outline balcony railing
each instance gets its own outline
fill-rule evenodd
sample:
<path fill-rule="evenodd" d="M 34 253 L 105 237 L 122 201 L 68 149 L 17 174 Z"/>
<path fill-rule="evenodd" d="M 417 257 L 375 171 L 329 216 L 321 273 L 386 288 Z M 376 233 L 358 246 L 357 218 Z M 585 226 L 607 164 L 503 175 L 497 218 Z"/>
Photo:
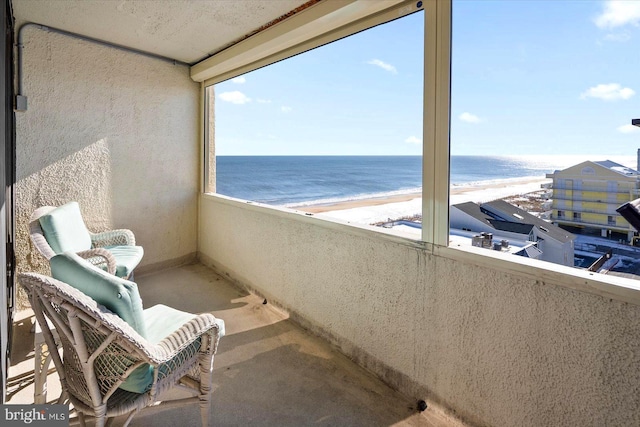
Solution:
<path fill-rule="evenodd" d="M 628 197 L 619 198 L 613 199 L 605 199 L 582 197 L 578 198 L 560 197 L 555 197 L 551 200 L 574 202 L 591 203 L 596 203 L 606 205 L 616 204 L 620 203 L 624 203 L 633 200 Z"/>
<path fill-rule="evenodd" d="M 613 224 L 608 221 L 591 221 L 580 218 L 581 219 L 553 216 L 552 214 L 550 220 L 567 225 L 588 226 L 613 229 L 626 232 L 627 231 L 632 230 L 631 226 L 627 224 Z"/>
<path fill-rule="evenodd" d="M 634 197 L 629 195 L 631 194 L 627 192 L 623 193 L 615 193 L 616 196 L 615 199 L 607 197 L 603 199 L 602 195 L 597 195 L 583 194 L 578 197 L 575 193 L 571 196 L 561 193 L 554 193 L 551 198 L 555 200 L 564 200 L 573 201 L 590 202 L 601 203 L 605 204 L 610 203 L 625 202 L 633 199 Z"/>
<path fill-rule="evenodd" d="M 564 208 L 560 206 L 553 206 L 552 204 L 552 209 L 557 210 L 564 211 L 568 213 L 576 212 L 594 214 L 612 216 L 621 217 L 615 210 L 606 209 L 608 210 L 595 209 L 585 208 L 578 209 L 572 208 Z"/>
<path fill-rule="evenodd" d="M 610 187 L 604 182 L 600 185 L 584 185 L 577 187 L 574 185 L 570 186 L 563 185 L 559 185 L 556 183 L 552 184 L 551 188 L 555 191 L 556 190 L 581 191 L 590 192 L 613 192 L 611 187 Z M 624 185 L 618 185 L 615 192 L 640 192 L 640 188 L 639 188 L 637 183 L 634 184 L 626 182 Z"/>

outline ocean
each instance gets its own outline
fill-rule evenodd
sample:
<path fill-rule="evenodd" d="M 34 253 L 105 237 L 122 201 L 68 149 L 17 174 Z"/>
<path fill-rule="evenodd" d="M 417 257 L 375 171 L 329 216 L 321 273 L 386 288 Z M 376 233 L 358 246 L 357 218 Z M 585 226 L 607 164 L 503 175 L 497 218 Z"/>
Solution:
<path fill-rule="evenodd" d="M 419 192 L 422 184 L 421 156 L 217 156 L 216 161 L 216 172 L 217 192 L 231 197 L 279 206 L 288 207 L 330 203 Z M 611 160 L 636 169 L 636 156 L 451 156 L 450 168 L 451 186 L 459 186 L 496 183 L 531 177 L 543 178 L 545 174 L 577 164 L 585 160 Z"/>

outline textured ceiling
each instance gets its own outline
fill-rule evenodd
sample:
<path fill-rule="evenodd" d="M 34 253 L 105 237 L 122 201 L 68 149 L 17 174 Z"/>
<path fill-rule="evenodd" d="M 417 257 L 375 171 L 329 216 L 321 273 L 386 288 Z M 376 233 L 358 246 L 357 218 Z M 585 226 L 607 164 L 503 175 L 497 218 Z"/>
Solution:
<path fill-rule="evenodd" d="M 307 2 L 307 0 L 90 0 L 12 0 L 13 10 L 17 28 L 27 22 L 40 24 L 167 57 L 191 64 L 195 63 L 241 39 L 266 24 Z"/>

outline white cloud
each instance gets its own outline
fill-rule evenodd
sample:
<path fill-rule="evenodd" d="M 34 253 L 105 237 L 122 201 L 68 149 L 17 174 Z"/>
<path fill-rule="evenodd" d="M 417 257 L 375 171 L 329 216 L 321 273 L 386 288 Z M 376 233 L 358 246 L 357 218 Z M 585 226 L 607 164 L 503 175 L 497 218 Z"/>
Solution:
<path fill-rule="evenodd" d="M 394 74 L 397 74 L 397 69 L 392 65 L 384 62 L 378 59 L 374 59 L 369 61 L 368 60 L 367 64 L 374 65 L 379 67 Z"/>
<path fill-rule="evenodd" d="M 422 143 L 421 139 L 418 138 L 414 136 L 410 136 L 404 141 L 407 143 L 416 144 L 420 144 Z"/>
<path fill-rule="evenodd" d="M 470 123 L 475 123 L 473 124 L 479 123 L 483 120 L 479 118 L 479 117 L 473 114 L 467 112 L 463 112 L 465 113 L 460 114 L 459 119 L 465 122 Z"/>
<path fill-rule="evenodd" d="M 636 92 L 632 89 L 627 87 L 623 88 L 620 84 L 614 83 L 608 84 L 600 84 L 590 88 L 580 95 L 580 99 L 593 98 L 601 99 L 607 101 L 611 101 L 631 98 Z"/>
<path fill-rule="evenodd" d="M 271 100 L 258 98 L 256 101 L 256 102 L 266 104 L 271 103 Z"/>
<path fill-rule="evenodd" d="M 619 0 L 610 0 L 605 3 L 603 12 L 594 19 L 595 24 L 600 28 L 612 28 L 624 26 L 629 24 L 637 26 L 640 24 L 640 3 L 636 0 L 629 1 Z"/>
<path fill-rule="evenodd" d="M 292 108 L 288 106 L 282 106 L 281 109 L 282 112 L 287 113 L 291 112 L 292 110 Z"/>
<path fill-rule="evenodd" d="M 246 82 L 246 78 L 244 76 L 241 76 L 231 79 L 232 82 L 238 84 L 242 84 Z"/>
<path fill-rule="evenodd" d="M 617 130 L 622 133 L 627 134 L 638 132 L 640 132 L 640 127 L 635 126 L 631 124 L 627 124 L 618 127 Z"/>
<path fill-rule="evenodd" d="M 247 103 L 252 100 L 240 91 L 232 91 L 230 92 L 224 92 L 219 94 L 218 96 L 221 100 L 232 103 L 237 104 L 243 104 Z"/>
<path fill-rule="evenodd" d="M 610 33 L 606 35 L 605 34 L 604 40 L 606 41 L 619 42 L 626 42 L 630 40 L 631 39 L 631 35 L 627 32 L 624 32 L 620 33 Z"/>

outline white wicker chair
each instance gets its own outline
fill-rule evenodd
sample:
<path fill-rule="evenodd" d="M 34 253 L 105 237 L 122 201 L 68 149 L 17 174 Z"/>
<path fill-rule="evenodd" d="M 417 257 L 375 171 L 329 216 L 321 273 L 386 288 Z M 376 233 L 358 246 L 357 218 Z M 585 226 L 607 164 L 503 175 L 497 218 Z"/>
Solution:
<path fill-rule="evenodd" d="M 47 345 L 51 350 L 56 348 L 53 336 L 46 319 L 55 327 L 62 347 L 62 356 L 56 351 L 51 351 L 63 389 L 76 410 L 81 424 L 85 426 L 85 416 L 95 417 L 95 426 L 102 426 L 109 418 L 129 414 L 125 422 L 125 427 L 140 409 L 156 404 L 159 394 L 175 386 L 190 392 L 195 396 L 179 400 L 180 405 L 191 401 L 200 403 L 202 425 L 207 427 L 212 389 L 213 362 L 220 337 L 224 334 L 224 322 L 210 314 L 201 314 L 184 324 L 177 330 L 154 345 L 138 334 L 129 324 L 85 294 L 65 283 L 49 277 L 33 273 L 19 274 L 19 282 L 26 288 L 37 320 L 42 328 Z M 153 367 L 153 381 L 149 390 L 139 394 L 126 391 L 119 388 L 130 373 L 143 364 L 148 364 Z"/>
<path fill-rule="evenodd" d="M 107 271 L 111 274 L 116 274 L 117 262 L 115 257 L 112 252 L 104 247 L 121 245 L 122 246 L 136 246 L 135 237 L 132 231 L 127 229 L 116 229 L 98 233 L 89 232 L 91 239 L 91 249 L 79 252 L 77 254 L 91 263 Z M 39 220 L 43 216 L 53 211 L 57 207 L 49 206 L 44 206 L 37 209 L 33 212 L 29 222 L 30 237 L 34 245 L 39 252 L 45 259 L 50 260 L 56 253 L 49 244 L 45 236 Z M 133 275 L 129 275 L 124 277 L 126 278 Z"/>

